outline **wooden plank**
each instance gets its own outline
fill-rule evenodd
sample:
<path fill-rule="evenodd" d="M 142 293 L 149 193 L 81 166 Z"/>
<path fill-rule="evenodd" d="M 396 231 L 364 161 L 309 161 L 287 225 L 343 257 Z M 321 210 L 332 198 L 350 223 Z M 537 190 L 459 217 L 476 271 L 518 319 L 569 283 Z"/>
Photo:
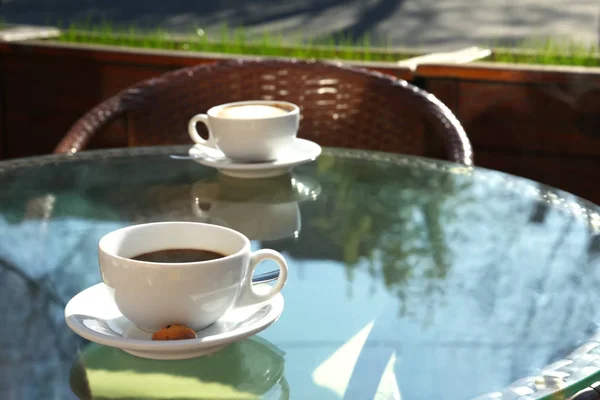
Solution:
<path fill-rule="evenodd" d="M 176 68 L 233 59 L 245 59 L 250 60 L 262 58 L 258 56 L 210 53 L 188 52 L 173 50 L 145 49 L 137 49 L 115 46 L 72 44 L 56 42 L 33 41 L 5 44 L 0 50 L 12 54 L 23 54 L 32 53 L 55 57 L 77 57 L 107 63 L 118 63 L 135 65 L 172 67 Z M 346 61 L 329 61 L 369 69 L 392 75 L 401 79 L 412 80 L 412 71 L 408 68 L 394 63 L 380 62 Z M 288 58 L 266 57 L 261 57 L 273 59 L 290 59 Z"/>
<path fill-rule="evenodd" d="M 4 147 L 5 157 L 14 157 L 50 153 L 76 120 L 92 108 L 117 92 L 139 81 L 159 75 L 175 67 L 162 67 L 109 64 L 72 57 L 53 57 L 49 55 L 11 53 L 3 56 L 4 84 L 3 97 L 7 99 L 5 106 L 6 112 Z M 126 146 L 126 126 L 122 122 L 111 125 L 89 144 L 94 148 Z M 28 141 L 34 141 L 30 147 L 24 137 L 23 132 L 30 132 Z"/>
<path fill-rule="evenodd" d="M 584 86 L 572 85 L 546 84 L 527 85 L 504 83 L 458 81 L 458 95 L 459 102 L 457 114 L 475 148 L 484 147 L 510 149 L 573 155 L 600 155 L 600 85 L 596 86 L 589 84 Z M 437 86 L 432 86 L 433 93 L 437 95 Z M 449 84 L 438 83 L 439 88 Z"/>
<path fill-rule="evenodd" d="M 457 115 L 459 108 L 459 88 L 457 80 L 445 79 L 428 79 L 425 83 L 425 90 L 433 94 Z"/>
<path fill-rule="evenodd" d="M 201 55 L 179 51 L 145 50 L 131 49 L 113 46 L 87 45 L 77 45 L 54 42 L 28 41 L 16 43 L 2 43 L 0 50 L 8 54 L 17 55 L 31 54 L 49 57 L 58 57 L 81 58 L 89 61 L 138 65 L 172 66 L 177 67 L 209 63 L 223 59 L 222 57 L 214 56 L 209 53 Z"/>
<path fill-rule="evenodd" d="M 116 94 L 120 91 L 130 86 L 142 81 L 159 76 L 173 69 L 172 67 L 158 67 L 150 65 L 146 66 L 129 65 L 117 64 L 113 63 L 107 64 L 100 63 L 98 66 L 101 76 L 101 98 L 105 99 Z"/>
<path fill-rule="evenodd" d="M 569 157 L 553 155 L 519 152 L 503 152 L 486 148 L 477 148 L 476 153 L 477 166 L 489 168 L 528 178 L 566 191 L 596 203 L 600 204 L 600 167 L 600 157 Z"/>
<path fill-rule="evenodd" d="M 67 57 L 55 58 L 33 54 L 3 54 L 4 106 L 4 155 L 8 158 L 51 153 L 56 145 L 78 118 L 102 100 L 101 75 L 97 65 L 89 61 Z"/>
<path fill-rule="evenodd" d="M 96 104 L 101 97 L 101 75 L 97 65 L 88 61 L 69 58 L 52 58 L 35 55 L 3 55 L 4 88 L 8 106 L 13 109 L 42 108 L 47 107 L 50 111 L 60 111 L 80 113 Z"/>
<path fill-rule="evenodd" d="M 48 154 L 52 153 L 56 146 L 81 115 L 81 114 L 55 112 L 51 113 L 44 109 L 31 109 L 26 111 L 21 110 L 17 112 L 11 111 L 5 114 L 4 124 L 10 135 L 6 135 L 4 139 L 5 143 L 4 152 L 6 158 L 22 157 Z M 127 123 L 125 117 L 108 125 L 101 133 L 93 138 L 89 145 L 89 149 L 127 147 L 128 143 L 127 132 Z"/>
<path fill-rule="evenodd" d="M 456 79 L 498 82 L 545 83 L 563 83 L 584 82 L 595 85 L 600 85 L 600 67 L 550 66 L 519 64 L 510 64 L 483 62 L 478 62 L 471 64 L 419 64 L 415 72 L 415 77 L 432 78 L 452 78 Z"/>
<path fill-rule="evenodd" d="M 58 142 L 64 135 L 73 123 L 79 116 L 79 114 L 69 113 L 49 113 L 45 110 L 41 109 L 28 109 L 30 110 L 6 111 L 4 118 L 4 124 L 7 134 L 4 139 L 5 146 L 4 153 L 6 158 L 23 157 L 37 155 L 50 154 Z"/>

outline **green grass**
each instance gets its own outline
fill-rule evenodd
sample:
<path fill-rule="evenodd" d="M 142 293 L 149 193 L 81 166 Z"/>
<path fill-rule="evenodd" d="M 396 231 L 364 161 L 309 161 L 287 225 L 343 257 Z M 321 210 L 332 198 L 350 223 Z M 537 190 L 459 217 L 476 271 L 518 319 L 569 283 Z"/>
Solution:
<path fill-rule="evenodd" d="M 117 27 L 107 22 L 97 24 L 73 24 L 61 29 L 63 33 L 57 40 L 61 42 L 123 46 L 150 49 L 159 49 L 248 55 L 305 58 L 371 61 L 396 61 L 416 55 L 399 53 L 391 50 L 387 46 L 377 47 L 373 45 L 369 36 L 356 40 L 341 36 L 317 40 L 312 37 L 301 34 L 291 35 L 292 39 L 284 43 L 282 33 L 265 31 L 261 34 L 251 36 L 245 28 L 233 28 L 223 25 L 218 32 L 210 35 L 200 28 L 190 35 L 173 35 L 163 29 L 143 30 L 130 26 L 125 28 Z"/>
<path fill-rule="evenodd" d="M 600 66 L 600 58 L 597 45 L 584 43 L 568 39 L 556 38 L 536 38 L 524 41 L 515 48 L 499 48 L 495 49 L 491 57 L 483 61 L 491 61 L 508 63 L 527 64 L 550 65 L 581 66 Z"/>
<path fill-rule="evenodd" d="M 233 28 L 223 25 L 216 31 L 209 34 L 200 28 L 188 35 L 173 35 L 164 29 L 146 30 L 140 29 L 135 26 L 119 27 L 106 21 L 93 24 L 88 21 L 82 23 L 73 23 L 62 29 L 62 35 L 55 40 L 70 43 L 96 44 L 142 48 L 247 55 L 303 58 L 393 62 L 418 55 L 417 52 L 410 54 L 394 51 L 387 40 L 383 45 L 375 45 L 368 34 L 356 41 L 347 36 L 332 36 L 324 38 L 316 38 L 300 33 L 287 35 L 288 40 L 284 42 L 281 32 L 264 31 L 260 34 L 252 34 L 244 28 Z M 598 46 L 560 38 L 537 38 L 525 40 L 513 48 L 502 48 L 495 46 L 493 54 L 483 61 L 524 64 L 586 66 L 600 66 L 600 58 Z"/>

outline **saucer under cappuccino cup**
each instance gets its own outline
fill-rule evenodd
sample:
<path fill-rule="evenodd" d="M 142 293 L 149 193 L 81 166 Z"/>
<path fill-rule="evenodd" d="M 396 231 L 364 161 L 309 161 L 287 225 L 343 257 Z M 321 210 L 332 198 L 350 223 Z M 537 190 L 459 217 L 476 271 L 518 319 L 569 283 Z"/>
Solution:
<path fill-rule="evenodd" d="M 285 150 L 291 146 L 297 135 L 299 125 L 300 113 L 298 106 L 291 103 L 273 100 L 257 100 L 229 103 L 213 107 L 205 114 L 199 114 L 191 118 L 188 127 L 189 134 L 192 140 L 198 144 L 220 149 L 230 159 L 248 162 L 260 162 L 276 160 Z M 200 121 L 208 127 L 208 138 L 204 139 L 197 132 L 196 125 Z"/>
<path fill-rule="evenodd" d="M 279 293 L 285 284 L 287 277 L 287 265 L 282 255 L 275 251 L 265 249 L 251 252 L 249 238 L 234 230 L 216 225 L 190 222 L 162 222 L 130 226 L 108 233 L 99 241 L 99 261 L 102 279 L 120 312 L 138 327 L 148 332 L 154 332 L 172 324 L 186 325 L 197 331 L 205 328 L 216 322 L 228 309 L 266 302 Z M 267 294 L 261 294 L 253 289 L 252 276 L 257 264 L 264 260 L 273 260 L 280 266 L 279 280 Z M 138 256 L 162 252 L 171 249 L 194 249 L 214 254 L 199 261 L 185 262 L 153 262 L 140 260 Z"/>

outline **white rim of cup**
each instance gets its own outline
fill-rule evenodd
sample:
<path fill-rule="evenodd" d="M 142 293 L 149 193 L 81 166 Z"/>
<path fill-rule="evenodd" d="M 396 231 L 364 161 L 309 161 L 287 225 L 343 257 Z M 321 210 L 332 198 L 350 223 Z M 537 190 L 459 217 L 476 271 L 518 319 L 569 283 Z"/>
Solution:
<path fill-rule="evenodd" d="M 138 228 L 142 226 L 177 225 L 199 225 L 210 228 L 229 232 L 242 239 L 244 243 L 241 249 L 231 254 L 226 255 L 217 259 L 201 261 L 177 263 L 168 263 L 175 266 L 192 267 L 200 266 L 222 261 L 238 256 L 247 250 L 251 254 L 251 247 L 250 240 L 243 234 L 235 230 L 221 226 L 212 224 L 196 222 L 182 222 L 160 222 L 136 224 L 115 230 L 103 236 L 100 240 L 98 246 L 99 250 L 108 255 L 117 259 L 131 262 L 149 268 L 161 268 L 165 263 L 134 260 L 134 259 L 121 256 L 105 249 L 106 243 L 113 234 L 121 233 Z"/>
<path fill-rule="evenodd" d="M 275 116 L 257 118 L 235 118 L 235 120 L 240 121 L 250 121 L 272 119 L 284 118 L 290 115 L 298 115 L 300 111 L 297 105 L 289 102 L 277 100 L 249 100 L 247 101 L 243 101 L 227 103 L 215 106 L 209 109 L 206 114 L 211 118 L 220 119 L 225 119 L 230 120 L 233 118 L 220 117 L 216 115 L 220 110 L 227 107 L 247 105 L 257 104 L 262 105 L 266 105 L 281 104 L 289 106 L 293 109 L 286 114 Z"/>

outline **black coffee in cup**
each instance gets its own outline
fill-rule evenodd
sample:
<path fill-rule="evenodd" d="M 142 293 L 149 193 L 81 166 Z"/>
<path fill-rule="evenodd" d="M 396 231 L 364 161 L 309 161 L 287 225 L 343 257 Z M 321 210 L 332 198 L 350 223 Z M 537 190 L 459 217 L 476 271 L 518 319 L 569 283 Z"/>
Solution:
<path fill-rule="evenodd" d="M 219 259 L 225 257 L 225 255 L 212 251 L 199 249 L 165 249 L 141 254 L 130 258 L 131 259 L 144 262 L 165 263 L 186 263 L 206 261 Z"/>

